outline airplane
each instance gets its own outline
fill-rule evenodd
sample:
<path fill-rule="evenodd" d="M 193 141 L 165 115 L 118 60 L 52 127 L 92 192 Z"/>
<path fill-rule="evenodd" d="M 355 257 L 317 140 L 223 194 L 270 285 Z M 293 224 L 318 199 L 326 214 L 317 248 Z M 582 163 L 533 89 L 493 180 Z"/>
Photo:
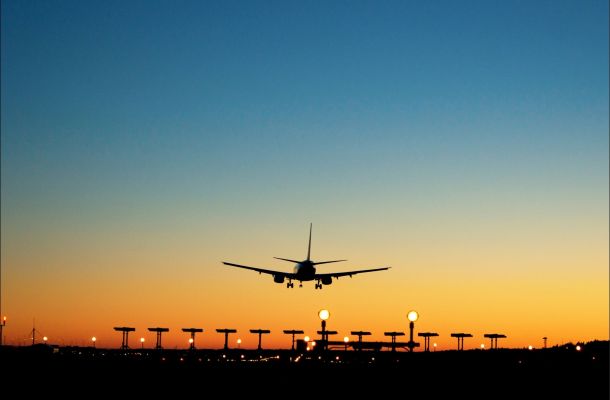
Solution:
<path fill-rule="evenodd" d="M 293 279 L 300 282 L 299 287 L 302 287 L 302 282 L 316 280 L 315 289 L 322 289 L 323 285 L 328 285 L 332 284 L 332 278 L 338 279 L 339 277 L 350 276 L 357 274 L 378 271 L 387 270 L 391 267 L 386 267 L 342 272 L 328 273 L 317 274 L 315 266 L 317 265 L 347 261 L 348 260 L 339 260 L 315 262 L 310 259 L 311 247 L 311 243 L 312 223 L 310 226 L 309 241 L 307 255 L 307 259 L 303 261 L 298 261 L 290 259 L 275 257 L 274 258 L 280 260 L 295 263 L 294 269 L 292 273 L 271 270 L 222 261 L 226 265 L 251 270 L 261 273 L 269 274 L 273 276 L 274 282 L 278 283 L 282 283 L 287 279 L 287 288 L 294 288 Z"/>

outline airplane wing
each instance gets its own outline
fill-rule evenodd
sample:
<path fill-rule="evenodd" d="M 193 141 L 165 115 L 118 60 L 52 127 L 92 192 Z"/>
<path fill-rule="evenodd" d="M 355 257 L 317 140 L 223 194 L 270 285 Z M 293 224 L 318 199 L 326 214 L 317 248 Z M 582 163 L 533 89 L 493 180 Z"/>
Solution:
<path fill-rule="evenodd" d="M 288 273 L 280 271 L 277 271 L 260 268 L 248 266 L 237 264 L 227 262 L 223 262 L 223 264 L 230 266 L 246 269 L 252 270 L 261 273 L 269 274 L 274 276 L 281 276 L 285 278 L 292 279 L 296 279 L 293 273 Z"/>
<path fill-rule="evenodd" d="M 341 272 L 331 273 L 319 274 L 315 274 L 315 278 L 313 279 L 320 279 L 332 277 L 337 278 L 345 276 L 350 276 L 362 273 L 372 272 L 386 270 L 390 269 L 392 267 L 382 267 L 384 268 L 379 268 L 360 270 Z"/>

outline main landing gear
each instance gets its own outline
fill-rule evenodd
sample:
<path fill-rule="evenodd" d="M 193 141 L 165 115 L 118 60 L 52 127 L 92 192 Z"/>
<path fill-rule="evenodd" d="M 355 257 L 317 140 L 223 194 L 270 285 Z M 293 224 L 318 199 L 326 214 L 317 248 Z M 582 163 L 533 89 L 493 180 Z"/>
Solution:
<path fill-rule="evenodd" d="M 294 286 L 294 284 L 292 282 L 288 282 L 287 284 L 287 288 L 293 288 Z"/>
<path fill-rule="evenodd" d="M 323 285 L 319 282 L 318 281 L 315 285 L 315 289 L 322 289 Z"/>

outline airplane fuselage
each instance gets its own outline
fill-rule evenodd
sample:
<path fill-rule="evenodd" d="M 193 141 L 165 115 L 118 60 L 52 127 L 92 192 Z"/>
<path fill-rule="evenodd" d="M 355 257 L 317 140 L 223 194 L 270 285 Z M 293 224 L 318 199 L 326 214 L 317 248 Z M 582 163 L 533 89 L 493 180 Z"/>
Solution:
<path fill-rule="evenodd" d="M 295 264 L 293 272 L 297 277 L 295 278 L 300 281 L 310 281 L 315 279 L 316 268 L 314 266 L 313 262 L 309 260 L 305 260 Z"/>

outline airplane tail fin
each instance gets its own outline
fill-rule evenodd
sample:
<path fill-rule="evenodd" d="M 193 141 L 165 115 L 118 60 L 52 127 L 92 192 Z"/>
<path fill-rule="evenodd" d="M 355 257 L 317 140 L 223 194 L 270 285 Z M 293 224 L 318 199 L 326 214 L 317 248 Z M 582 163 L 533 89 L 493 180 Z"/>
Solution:
<path fill-rule="evenodd" d="M 311 242 L 312 228 L 312 223 L 310 223 L 310 227 L 309 240 L 307 256 L 307 261 L 310 261 Z"/>

